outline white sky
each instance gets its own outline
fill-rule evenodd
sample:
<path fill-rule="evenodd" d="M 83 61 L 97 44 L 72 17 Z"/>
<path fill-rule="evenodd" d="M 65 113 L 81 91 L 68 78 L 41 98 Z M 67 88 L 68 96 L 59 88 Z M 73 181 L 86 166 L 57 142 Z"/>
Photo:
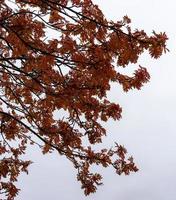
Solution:
<path fill-rule="evenodd" d="M 145 1 L 139 0 L 94 0 L 104 12 L 107 18 L 114 20 L 120 20 L 126 13 L 132 20 L 132 28 L 144 29 L 149 34 L 152 30 L 159 31 L 165 31 L 169 38 L 168 47 L 171 51 L 157 60 L 150 59 L 149 56 L 143 56 L 140 60 L 140 65 L 148 67 L 151 75 L 151 81 L 143 87 L 141 91 L 134 90 L 126 94 L 122 93 L 120 87 L 113 85 L 110 96 L 113 101 L 119 102 L 123 109 L 123 119 L 119 122 L 110 122 L 106 124 L 109 135 L 104 141 L 106 146 L 112 145 L 114 140 L 123 145 L 128 149 L 129 154 L 133 156 L 140 169 L 139 172 L 126 177 L 116 175 L 112 169 L 106 169 L 100 170 L 104 176 L 104 185 L 98 188 L 97 193 L 85 198 L 83 192 L 80 188 L 80 184 L 76 180 L 76 175 L 70 163 L 63 158 L 59 158 L 55 155 L 44 156 L 35 149 L 30 151 L 30 155 L 34 162 L 29 171 L 29 175 L 22 175 L 19 184 L 22 190 L 17 200 L 59 200 L 68 200 L 72 199 L 77 200 L 102 200 L 106 199 L 115 200 L 175 200 L 176 198 L 176 136 L 175 118 L 176 108 L 176 81 L 175 77 L 176 73 L 175 63 L 176 57 L 176 24 L 174 23 L 176 18 L 176 4 L 174 0 L 149 0 Z"/>

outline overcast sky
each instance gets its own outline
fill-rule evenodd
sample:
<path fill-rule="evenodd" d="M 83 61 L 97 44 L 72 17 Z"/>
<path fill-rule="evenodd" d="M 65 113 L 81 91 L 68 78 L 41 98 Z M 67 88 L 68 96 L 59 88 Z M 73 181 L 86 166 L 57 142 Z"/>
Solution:
<path fill-rule="evenodd" d="M 79 200 L 103 200 L 107 199 L 114 200 L 176 200 L 176 116 L 176 77 L 176 69 L 175 65 L 176 61 L 176 24 L 174 24 L 176 17 L 176 4 L 174 0 L 149 0 L 145 1 L 139 0 L 94 0 L 104 12 L 108 19 L 119 20 L 126 14 L 132 19 L 132 28 L 144 29 L 148 34 L 154 30 L 159 32 L 164 30 L 169 38 L 168 47 L 171 51 L 157 60 L 152 59 L 147 55 L 141 57 L 139 64 L 148 68 L 151 75 L 151 79 L 149 83 L 144 86 L 141 91 L 134 90 L 128 93 L 124 94 L 119 86 L 113 85 L 110 95 L 111 100 L 119 103 L 123 109 L 123 117 L 120 122 L 109 121 L 106 125 L 109 136 L 104 140 L 105 146 L 112 146 L 114 141 L 124 145 L 128 150 L 129 154 L 134 157 L 140 171 L 129 176 L 121 176 L 115 175 L 113 169 L 99 169 L 104 176 L 104 185 L 99 188 L 96 194 L 91 195 L 88 197 L 84 197 L 83 192 L 80 188 L 80 184 L 76 180 L 76 174 L 69 162 L 63 158 L 58 158 L 58 156 L 53 154 L 48 156 L 44 156 L 35 148 L 29 152 L 29 156 L 34 162 L 30 168 L 30 175 L 22 175 L 18 184 L 22 190 L 17 200 Z"/>

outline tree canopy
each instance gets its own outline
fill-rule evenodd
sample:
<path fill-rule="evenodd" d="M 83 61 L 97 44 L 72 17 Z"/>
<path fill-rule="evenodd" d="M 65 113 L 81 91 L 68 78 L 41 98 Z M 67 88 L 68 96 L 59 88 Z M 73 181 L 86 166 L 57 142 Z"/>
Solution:
<path fill-rule="evenodd" d="M 110 89 L 110 84 L 115 81 L 122 86 L 124 92 L 133 89 L 139 89 L 149 80 L 150 76 L 146 69 L 139 65 L 133 76 L 128 76 L 119 72 L 119 67 L 124 68 L 131 64 L 137 64 L 139 57 L 144 51 L 148 51 L 152 58 L 158 58 L 167 51 L 166 44 L 167 37 L 165 33 L 154 33 L 149 37 L 143 30 L 131 30 L 130 25 L 131 21 L 128 16 L 124 16 L 122 20 L 114 22 L 107 20 L 101 10 L 90 0 L 0 0 L 0 156 L 0 194 L 5 195 L 8 200 L 13 200 L 18 193 L 15 183 L 21 172 L 26 172 L 31 161 L 27 161 L 20 158 L 31 145 L 38 145 L 44 154 L 56 151 L 70 160 L 77 171 L 77 178 L 84 190 L 85 195 L 95 192 L 102 179 L 100 174 L 91 172 L 90 167 L 94 164 L 105 167 L 112 166 L 119 175 L 123 173 L 127 175 L 138 170 L 131 157 L 126 159 L 127 150 L 122 145 L 115 143 L 114 148 L 108 149 L 94 150 L 94 145 L 102 142 L 102 137 L 106 135 L 106 130 L 102 126 L 101 121 L 106 121 L 110 118 L 120 120 L 122 109 L 118 103 L 109 101 L 106 94 Z"/>

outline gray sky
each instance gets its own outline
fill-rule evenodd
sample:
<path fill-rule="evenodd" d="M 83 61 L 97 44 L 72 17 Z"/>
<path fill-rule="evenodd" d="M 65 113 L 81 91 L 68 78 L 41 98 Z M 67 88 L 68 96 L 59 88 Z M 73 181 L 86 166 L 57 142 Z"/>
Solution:
<path fill-rule="evenodd" d="M 175 102 L 176 104 L 176 70 L 175 66 L 176 54 L 176 26 L 174 22 L 176 18 L 176 4 L 174 0 L 149 0 L 145 1 L 139 0 L 94 0 L 104 12 L 108 19 L 119 20 L 126 14 L 132 19 L 132 28 L 144 29 L 149 34 L 152 30 L 159 31 L 165 31 L 169 37 L 168 46 L 170 52 L 163 56 L 158 60 L 153 60 L 147 55 L 142 56 L 139 63 L 143 66 L 148 68 L 151 75 L 151 79 L 149 83 L 144 86 L 141 91 L 134 90 L 126 94 L 124 94 L 118 85 L 113 85 L 109 95 L 112 100 L 120 103 L 123 109 L 123 117 L 120 122 L 109 121 L 106 125 L 109 136 L 104 140 L 105 146 L 112 146 L 114 141 L 124 145 L 128 150 L 129 154 L 133 156 L 140 170 L 139 172 L 128 176 L 121 176 L 115 175 L 113 169 L 99 169 L 104 176 L 104 185 L 99 188 L 96 194 L 91 195 L 88 197 L 84 197 L 83 192 L 80 188 L 80 184 L 76 180 L 76 174 L 69 162 L 63 158 L 60 158 L 56 155 L 43 156 L 35 147 L 29 152 L 29 157 L 35 162 L 30 168 L 29 175 L 22 175 L 18 184 L 22 191 L 16 200 L 59 200 L 68 200 L 72 199 L 79 200 L 102 200 L 106 199 L 115 200 L 174 200 L 176 199 L 176 137 L 175 117 L 176 109 Z"/>

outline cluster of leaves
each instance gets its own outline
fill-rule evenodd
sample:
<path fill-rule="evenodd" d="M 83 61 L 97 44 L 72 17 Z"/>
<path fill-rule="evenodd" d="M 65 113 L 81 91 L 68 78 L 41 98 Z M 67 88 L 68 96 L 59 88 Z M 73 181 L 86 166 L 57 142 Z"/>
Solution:
<path fill-rule="evenodd" d="M 27 168 L 31 161 L 20 160 L 21 155 L 25 154 L 26 146 L 33 144 L 38 145 L 44 153 L 56 151 L 70 160 L 78 173 L 77 178 L 81 183 L 86 195 L 96 191 L 97 185 L 101 184 L 102 175 L 90 173 L 90 166 L 94 164 L 106 167 L 113 166 L 118 174 L 127 174 L 137 170 L 132 158 L 126 158 L 126 150 L 123 146 L 116 144 L 114 149 L 97 151 L 91 149 L 94 144 L 102 142 L 102 136 L 106 135 L 106 131 L 99 122 L 106 121 L 110 118 L 120 120 L 122 110 L 119 105 L 108 100 L 106 94 L 112 81 L 121 84 L 125 92 L 134 88 L 140 89 L 143 84 L 149 80 L 149 75 L 146 69 L 140 66 L 134 73 L 133 77 L 118 73 L 118 67 L 125 67 L 131 63 L 137 63 L 139 57 L 146 49 L 150 54 L 152 58 L 159 58 L 166 49 L 166 33 L 153 34 L 150 38 L 144 31 L 130 31 L 130 19 L 126 16 L 120 21 L 115 22 L 107 21 L 102 12 L 91 0 L 0 0 L 0 105 L 0 132 L 1 136 L 0 147 L 0 193 L 4 193 L 8 200 L 12 200 L 17 195 L 18 191 L 14 184 L 19 174 L 23 171 L 27 172 Z M 63 109 L 67 112 L 67 117 L 57 117 L 53 114 Z M 89 146 L 84 145 L 85 138 L 89 140 Z"/>

